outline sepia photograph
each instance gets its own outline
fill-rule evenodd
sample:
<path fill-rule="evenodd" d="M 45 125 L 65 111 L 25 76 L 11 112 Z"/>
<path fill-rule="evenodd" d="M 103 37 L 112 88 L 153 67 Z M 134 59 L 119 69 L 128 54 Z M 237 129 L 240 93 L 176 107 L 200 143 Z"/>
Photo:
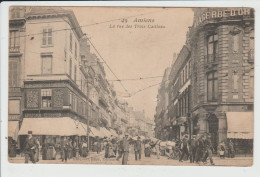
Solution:
<path fill-rule="evenodd" d="M 9 6 L 8 67 L 8 160 L 12 165 L 25 164 L 63 164 L 67 167 L 71 164 L 120 165 L 192 166 L 225 166 L 248 167 L 253 165 L 254 151 L 254 97 L 255 9 L 250 7 L 151 7 L 37 6 Z"/>

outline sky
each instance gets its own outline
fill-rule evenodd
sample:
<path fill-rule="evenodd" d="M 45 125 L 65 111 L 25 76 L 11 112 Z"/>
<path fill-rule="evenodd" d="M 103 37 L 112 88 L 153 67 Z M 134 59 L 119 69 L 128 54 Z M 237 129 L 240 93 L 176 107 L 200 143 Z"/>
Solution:
<path fill-rule="evenodd" d="M 188 27 L 192 25 L 193 19 L 193 11 L 189 8 L 132 8 L 128 7 L 124 8 L 116 7 L 67 7 L 65 8 L 73 10 L 76 17 L 83 31 L 89 38 L 103 58 L 119 79 L 133 79 L 143 77 L 163 76 L 165 68 L 172 66 L 173 58 L 173 54 L 179 52 L 185 43 Z M 121 82 L 127 90 L 127 93 L 118 81 L 112 81 L 116 80 L 115 76 L 109 71 L 108 67 L 104 65 L 106 71 L 107 79 L 112 82 L 119 98 L 127 101 L 136 110 L 145 110 L 146 116 L 150 119 L 154 119 L 158 90 L 162 77 L 157 77 L 152 79 L 138 80 L 126 80 Z M 134 94 L 135 92 L 155 84 L 157 85 Z M 164 26 L 164 28 L 147 28 L 155 25 Z M 134 96 L 127 97 L 130 93 Z M 121 18 L 127 19 L 122 22 Z M 138 22 L 134 21 L 137 17 Z M 95 50 L 91 50 L 95 53 Z"/>

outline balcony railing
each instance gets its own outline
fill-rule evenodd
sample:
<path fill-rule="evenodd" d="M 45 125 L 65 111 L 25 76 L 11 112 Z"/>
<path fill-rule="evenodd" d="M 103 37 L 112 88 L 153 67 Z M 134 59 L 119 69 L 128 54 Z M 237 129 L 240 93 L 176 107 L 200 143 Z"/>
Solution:
<path fill-rule="evenodd" d="M 13 47 L 9 47 L 9 52 L 12 53 L 19 53 L 20 51 L 20 46 L 11 46 Z"/>
<path fill-rule="evenodd" d="M 250 49 L 248 53 L 248 62 L 254 62 L 254 49 Z"/>

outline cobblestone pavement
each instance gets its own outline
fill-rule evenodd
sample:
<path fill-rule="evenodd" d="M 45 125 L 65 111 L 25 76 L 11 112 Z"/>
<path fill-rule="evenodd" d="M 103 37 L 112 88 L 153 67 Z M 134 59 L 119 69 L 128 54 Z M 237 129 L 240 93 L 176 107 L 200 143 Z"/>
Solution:
<path fill-rule="evenodd" d="M 52 160 L 41 160 L 37 163 L 39 164 L 95 164 L 116 165 L 120 165 L 122 160 L 121 158 L 118 162 L 115 158 L 107 158 L 109 159 L 104 158 L 104 152 L 103 152 L 99 154 L 93 153 L 92 152 L 88 158 L 70 159 L 66 162 L 67 163 L 61 161 L 60 159 Z M 201 164 L 191 163 L 188 161 L 180 162 L 177 160 L 168 159 L 166 156 L 160 156 L 160 159 L 157 159 L 156 155 L 151 155 L 151 157 L 144 157 L 144 154 L 142 154 L 142 159 L 139 161 L 135 161 L 134 157 L 134 153 L 131 152 L 129 155 L 129 159 L 128 164 L 131 165 L 155 165 L 186 166 L 201 166 L 210 165 L 210 163 L 206 164 Z M 251 166 L 253 162 L 253 157 L 245 156 L 239 156 L 241 157 L 229 158 L 221 159 L 218 157 L 213 157 L 214 162 L 216 166 Z M 24 163 L 24 157 L 19 156 L 15 158 L 9 158 L 9 162 L 12 163 Z"/>

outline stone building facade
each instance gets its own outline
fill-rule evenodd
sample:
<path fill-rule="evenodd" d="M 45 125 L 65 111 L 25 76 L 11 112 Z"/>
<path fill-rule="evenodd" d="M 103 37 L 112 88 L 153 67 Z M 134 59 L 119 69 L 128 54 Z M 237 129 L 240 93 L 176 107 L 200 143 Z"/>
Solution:
<path fill-rule="evenodd" d="M 171 68 L 169 90 L 169 100 L 168 111 L 172 126 L 168 131 L 173 135 L 168 138 L 180 138 L 186 133 L 190 135 L 197 134 L 210 133 L 215 151 L 217 150 L 218 143 L 227 140 L 232 140 L 239 149 L 244 152 L 248 150 L 243 144 L 247 144 L 252 148 L 253 138 L 253 119 L 254 97 L 254 10 L 249 8 L 194 8 L 194 23 L 188 30 L 186 43 Z M 189 67 L 185 72 L 186 66 Z M 190 73 L 185 76 L 186 72 Z"/>

